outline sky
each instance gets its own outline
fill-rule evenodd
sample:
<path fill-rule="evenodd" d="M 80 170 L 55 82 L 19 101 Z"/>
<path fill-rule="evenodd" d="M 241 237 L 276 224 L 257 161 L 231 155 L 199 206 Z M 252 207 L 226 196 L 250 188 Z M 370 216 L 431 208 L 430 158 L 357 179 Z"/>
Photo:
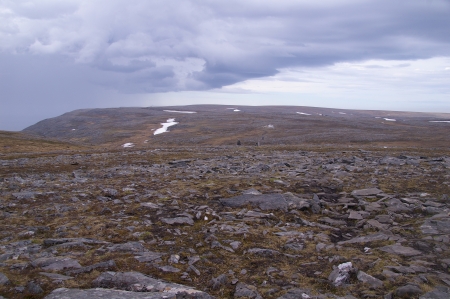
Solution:
<path fill-rule="evenodd" d="M 0 0 L 0 130 L 20 130 L 43 119 L 57 116 L 76 109 L 139 106 L 143 107 L 201 104 L 250 105 L 288 105 L 356 109 L 440 112 L 450 112 L 450 0 L 248 0 L 244 1 L 182 0 Z"/>

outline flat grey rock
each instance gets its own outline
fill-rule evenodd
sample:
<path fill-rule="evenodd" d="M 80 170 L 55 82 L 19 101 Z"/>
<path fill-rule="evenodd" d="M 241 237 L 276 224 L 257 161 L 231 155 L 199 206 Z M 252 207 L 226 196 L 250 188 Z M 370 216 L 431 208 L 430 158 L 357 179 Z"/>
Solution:
<path fill-rule="evenodd" d="M 366 243 L 376 241 L 382 241 L 387 240 L 391 237 L 390 236 L 383 233 L 376 233 L 370 235 L 357 237 L 349 240 L 343 241 L 338 242 L 339 245 L 347 244 L 360 243 Z"/>
<path fill-rule="evenodd" d="M 128 243 L 116 244 L 107 247 L 108 251 L 113 252 L 119 252 L 130 253 L 143 252 L 147 251 L 143 244 L 139 242 L 126 242 Z"/>
<path fill-rule="evenodd" d="M 78 269 L 83 267 L 78 263 L 78 261 L 70 258 L 64 257 L 51 257 L 49 258 L 39 258 L 31 262 L 32 266 L 40 268 L 44 270 L 51 271 L 57 271 L 67 269 Z"/>
<path fill-rule="evenodd" d="M 161 257 L 167 254 L 164 253 L 156 252 L 144 252 L 137 255 L 134 258 L 140 262 L 150 262 L 161 261 Z"/>
<path fill-rule="evenodd" d="M 442 286 L 439 286 L 437 287 L 431 291 L 426 293 L 419 297 L 419 299 L 446 299 L 450 298 L 450 288 Z"/>
<path fill-rule="evenodd" d="M 96 239 L 88 238 L 54 238 L 50 239 L 45 239 L 42 244 L 46 247 L 48 247 L 66 243 L 72 243 L 77 242 L 90 245 L 105 244 L 109 244 L 109 242 L 101 241 Z"/>
<path fill-rule="evenodd" d="M 352 191 L 351 194 L 353 196 L 370 196 L 379 194 L 383 192 L 383 191 L 377 188 L 370 188 L 366 189 L 361 189 Z"/>
<path fill-rule="evenodd" d="M 108 260 L 110 261 L 102 262 L 98 263 L 84 267 L 77 269 L 66 271 L 65 274 L 70 275 L 75 275 L 83 273 L 88 273 L 98 269 L 108 270 L 112 270 L 116 268 L 116 264 L 115 264 L 114 260 Z"/>
<path fill-rule="evenodd" d="M 411 247 L 407 247 L 400 245 L 389 245 L 377 249 L 388 253 L 400 255 L 409 257 L 412 256 L 420 255 L 423 253 Z"/>
<path fill-rule="evenodd" d="M 55 282 L 59 282 L 71 279 L 73 279 L 73 277 L 59 274 L 55 273 L 51 273 L 41 272 L 38 274 L 45 276 L 49 278 Z"/>
<path fill-rule="evenodd" d="M 176 299 L 180 298 L 201 299 L 211 299 L 215 298 L 206 293 L 197 291 L 197 292 L 189 291 L 174 293 L 172 288 L 168 291 L 154 292 L 135 292 L 119 290 L 115 290 L 98 288 L 82 290 L 80 289 L 74 289 L 60 288 L 53 291 L 52 293 L 45 297 L 45 299 L 106 299 L 104 298 L 113 299 Z"/>
<path fill-rule="evenodd" d="M 272 257 L 281 254 L 279 251 L 274 250 L 270 249 L 258 248 L 252 248 L 248 250 L 247 253 L 251 254 L 260 255 L 258 256 Z"/>
<path fill-rule="evenodd" d="M 162 280 L 156 279 L 138 272 L 105 272 L 93 281 L 93 286 L 104 288 L 112 288 L 129 291 L 138 292 L 163 292 L 167 295 L 176 296 L 176 298 L 212 298 L 208 294 L 190 287 L 179 284 L 166 282 Z M 192 297 L 183 297 L 179 294 L 188 294 Z M 141 299 L 146 297 L 137 297 Z M 154 298 L 160 298 L 159 296 Z"/>
<path fill-rule="evenodd" d="M 288 290 L 287 293 L 277 298 L 278 299 L 294 299 L 307 298 L 311 298 L 309 290 L 306 290 L 298 288 L 293 288 L 295 289 Z"/>
<path fill-rule="evenodd" d="M 425 220 L 424 224 L 420 227 L 423 233 L 426 234 L 450 234 L 450 217 L 446 216 L 446 217 Z"/>
<path fill-rule="evenodd" d="M 184 225 L 182 224 L 193 225 L 194 223 L 194 222 L 191 218 L 187 217 L 176 217 L 174 218 L 161 218 L 160 220 L 165 223 L 167 224 L 174 225 Z"/>
<path fill-rule="evenodd" d="M 31 192 L 23 191 L 24 192 L 20 192 L 12 193 L 12 196 L 16 199 L 20 200 L 29 199 L 34 199 L 36 194 L 35 192 Z"/>
<path fill-rule="evenodd" d="M 228 207 L 236 208 L 243 207 L 249 205 L 260 208 L 262 210 L 278 210 L 287 211 L 288 207 L 288 204 L 285 198 L 282 194 L 274 193 L 276 194 L 267 194 L 257 195 L 245 194 L 230 198 L 224 198 L 220 199 L 221 204 Z"/>

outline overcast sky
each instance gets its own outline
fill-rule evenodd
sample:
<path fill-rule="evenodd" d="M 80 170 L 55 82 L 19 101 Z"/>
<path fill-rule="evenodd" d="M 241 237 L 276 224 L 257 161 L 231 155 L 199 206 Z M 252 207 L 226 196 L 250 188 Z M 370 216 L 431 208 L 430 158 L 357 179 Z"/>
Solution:
<path fill-rule="evenodd" d="M 58 115 L 75 109 L 97 107 L 182 105 L 204 103 L 242 105 L 299 105 L 342 108 L 450 112 L 450 0 L 238 0 L 197 0 L 0 0 L 0 130 L 20 130 L 40 120 Z"/>

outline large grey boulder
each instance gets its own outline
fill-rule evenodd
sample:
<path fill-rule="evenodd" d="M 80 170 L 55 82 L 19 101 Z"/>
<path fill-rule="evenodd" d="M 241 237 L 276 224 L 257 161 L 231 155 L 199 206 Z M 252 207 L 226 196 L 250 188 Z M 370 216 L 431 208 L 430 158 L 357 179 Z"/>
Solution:
<path fill-rule="evenodd" d="M 2 285 L 6 285 L 10 283 L 10 281 L 7 276 L 2 273 L 0 273 L 0 286 Z"/>
<path fill-rule="evenodd" d="M 103 288 L 112 288 L 137 292 L 163 292 L 167 295 L 177 296 L 175 298 L 213 298 L 205 293 L 188 286 L 167 282 L 157 279 L 148 276 L 138 272 L 105 272 L 93 281 L 93 286 Z M 186 294 L 191 297 L 179 297 L 182 294 Z M 154 298 L 160 298 L 159 296 Z"/>
<path fill-rule="evenodd" d="M 383 282 L 380 280 L 362 271 L 358 271 L 357 275 L 357 279 L 362 282 L 367 284 L 370 285 L 371 288 L 380 288 L 383 286 Z"/>
<path fill-rule="evenodd" d="M 262 297 L 258 292 L 256 287 L 254 286 L 239 282 L 236 286 L 235 292 L 234 294 L 234 298 L 243 298 L 258 299 L 262 299 Z"/>
<path fill-rule="evenodd" d="M 43 299 L 106 299 L 104 298 L 113 299 L 212 299 L 215 298 L 203 292 L 195 293 L 182 292 L 178 293 L 169 292 L 172 290 L 158 292 L 133 292 L 129 291 L 105 289 L 99 288 L 82 290 L 80 289 L 74 289 L 60 288 L 55 290 Z"/>
<path fill-rule="evenodd" d="M 349 279 L 351 274 L 354 270 L 353 266 L 351 262 L 347 262 L 339 265 L 331 272 L 328 278 L 332 285 L 337 286 L 335 287 L 341 286 L 348 282 Z"/>

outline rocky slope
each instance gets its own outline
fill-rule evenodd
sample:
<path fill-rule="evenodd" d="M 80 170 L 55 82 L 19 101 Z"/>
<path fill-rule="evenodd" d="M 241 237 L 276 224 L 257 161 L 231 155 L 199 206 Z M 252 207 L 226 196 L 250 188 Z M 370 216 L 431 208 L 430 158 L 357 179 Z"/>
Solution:
<path fill-rule="evenodd" d="M 288 147 L 222 147 L 190 147 L 138 150 L 73 152 L 69 154 L 38 154 L 20 157 L 4 156 L 0 162 L 0 298 L 80 298 L 400 298 L 449 298 L 450 276 L 449 271 L 450 195 L 450 154 L 444 150 L 360 150 Z"/>

